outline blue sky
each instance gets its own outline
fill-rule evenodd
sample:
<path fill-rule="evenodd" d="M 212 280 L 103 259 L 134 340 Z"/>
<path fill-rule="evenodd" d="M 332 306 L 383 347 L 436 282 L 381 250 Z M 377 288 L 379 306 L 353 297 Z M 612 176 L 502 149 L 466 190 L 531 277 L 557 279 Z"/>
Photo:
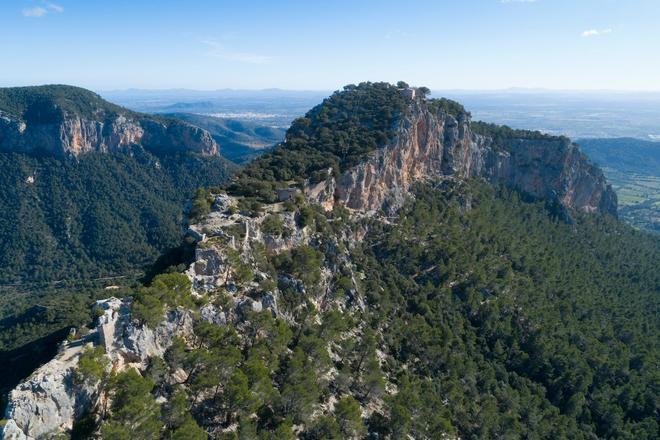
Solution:
<path fill-rule="evenodd" d="M 344 84 L 368 80 L 403 81 L 436 89 L 498 89 L 511 87 L 573 89 L 660 90 L 660 0 L 527 0 L 343 1 L 303 1 L 87 0 L 3 0 L 0 5 L 0 86 L 58 83 L 74 84 L 98 90 L 130 88 L 187 88 L 200 89 L 241 88 L 336 89 Z"/>

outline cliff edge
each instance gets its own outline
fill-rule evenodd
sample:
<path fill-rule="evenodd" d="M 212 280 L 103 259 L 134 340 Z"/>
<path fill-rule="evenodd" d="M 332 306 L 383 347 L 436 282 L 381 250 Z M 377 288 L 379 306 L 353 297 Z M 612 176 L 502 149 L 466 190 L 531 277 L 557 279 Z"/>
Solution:
<path fill-rule="evenodd" d="M 606 213 L 616 216 L 617 198 L 600 169 L 591 163 L 575 144 L 566 138 L 472 123 L 468 113 L 451 114 L 443 109 L 433 111 L 426 100 L 418 97 L 412 100 L 409 113 L 400 120 L 395 138 L 381 149 L 373 151 L 369 157 L 358 165 L 336 176 L 331 174 L 322 184 L 310 185 L 305 192 L 327 208 L 337 203 L 353 209 L 365 211 L 379 210 L 394 211 L 400 207 L 411 185 L 415 180 L 433 177 L 451 177 L 460 179 L 481 177 L 492 183 L 506 185 L 534 198 L 558 200 L 565 207 L 588 213 Z M 507 136 L 490 135 L 487 129 L 506 130 Z"/>

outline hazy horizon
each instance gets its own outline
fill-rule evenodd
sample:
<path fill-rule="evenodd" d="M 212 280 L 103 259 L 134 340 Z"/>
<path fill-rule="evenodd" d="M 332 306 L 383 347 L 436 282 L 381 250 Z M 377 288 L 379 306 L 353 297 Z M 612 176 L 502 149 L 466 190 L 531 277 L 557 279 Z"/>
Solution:
<path fill-rule="evenodd" d="M 565 94 L 577 94 L 600 95 L 606 94 L 621 95 L 631 95 L 650 94 L 654 97 L 660 98 L 660 89 L 635 90 L 617 89 L 583 89 L 528 87 L 513 87 L 487 89 L 473 88 L 447 88 L 431 89 L 432 95 L 451 92 L 456 93 L 494 94 L 499 93 L 523 94 L 530 93 Z M 301 89 L 281 87 L 247 88 L 218 87 L 209 89 L 188 87 L 164 87 L 160 88 L 137 87 L 115 88 L 90 88 L 89 90 L 101 95 L 106 94 L 133 92 L 158 93 L 167 92 L 183 92 L 204 93 L 227 92 L 281 92 L 304 93 L 331 93 L 341 89 L 349 83 L 336 88 Z M 87 88 L 74 83 L 35 83 L 33 84 L 2 84 L 0 88 L 27 87 L 33 87 L 53 85 L 62 85 Z M 425 86 L 424 84 L 410 84 L 411 88 Z M 364 80 L 366 82 L 376 82 L 378 81 Z M 389 81 L 394 84 L 397 81 Z"/>
<path fill-rule="evenodd" d="M 510 86 L 512 87 L 487 89 L 473 88 L 449 88 L 431 89 L 432 93 L 451 92 L 482 93 L 518 92 L 525 93 L 545 92 L 550 93 L 574 93 L 597 94 L 611 93 L 616 94 L 641 94 L 650 93 L 660 95 L 660 89 L 637 90 L 615 89 L 591 89 L 547 88 L 538 87 L 538 88 Z M 209 89 L 180 87 L 151 88 L 143 87 L 132 87 L 112 89 L 95 89 L 95 93 L 113 93 L 133 91 L 150 92 L 185 91 L 205 93 L 206 92 L 237 91 L 235 92 L 258 92 L 279 91 L 308 93 L 332 92 L 341 88 L 331 89 L 332 88 L 304 89 L 289 88 L 273 86 L 275 87 L 255 88 L 242 88 L 222 87 Z M 411 87 L 418 87 L 425 86 L 424 84 L 410 84 Z M 50 84 L 30 84 L 25 87 L 31 86 L 48 85 Z M 16 86 L 4 86 L 7 87 L 24 87 L 21 85 Z M 67 85 L 76 86 L 75 84 L 65 84 Z"/>

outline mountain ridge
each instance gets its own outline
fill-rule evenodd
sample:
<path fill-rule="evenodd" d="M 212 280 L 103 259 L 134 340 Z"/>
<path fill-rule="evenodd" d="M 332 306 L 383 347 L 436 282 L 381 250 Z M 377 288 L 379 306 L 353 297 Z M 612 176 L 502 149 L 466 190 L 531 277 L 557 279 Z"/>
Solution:
<path fill-rule="evenodd" d="M 228 189 L 238 194 L 258 197 L 265 201 L 275 201 L 275 189 L 282 189 L 292 179 L 301 190 L 306 185 L 326 181 L 325 186 L 317 185 L 313 191 L 325 197 L 317 202 L 330 206 L 336 199 L 350 208 L 368 210 L 380 209 L 389 204 L 396 211 L 404 194 L 415 179 L 438 176 L 453 176 L 458 178 L 481 177 L 492 183 L 507 185 L 533 197 L 555 200 L 566 208 L 589 212 L 601 212 L 616 216 L 617 201 L 601 170 L 592 164 L 568 138 L 471 121 L 471 116 L 459 103 L 444 99 L 426 99 L 424 89 L 392 86 L 386 83 L 363 83 L 337 92 L 292 124 L 283 143 L 249 165 Z"/>
<path fill-rule="evenodd" d="M 657 239 L 632 230 L 609 215 L 612 204 L 604 178 L 567 139 L 550 136 L 483 125 L 472 137 L 466 114 L 452 102 L 438 102 L 434 110 L 413 108 L 398 120 L 394 113 L 373 113 L 371 108 L 357 109 L 358 119 L 327 107 L 329 124 L 316 127 L 308 122 L 325 114 L 321 106 L 293 125 L 285 143 L 255 161 L 227 187 L 199 191 L 193 203 L 194 217 L 185 242 L 194 245 L 194 259 L 184 272 L 168 271 L 123 299 L 112 298 L 96 303 L 97 327 L 62 347 L 62 353 L 11 392 L 5 431 L 20 438 L 80 429 L 104 439 L 135 435 L 145 438 L 338 438 L 575 438 L 632 437 L 651 439 L 657 429 L 653 394 L 648 387 L 657 353 L 640 349 L 658 334 L 650 323 L 658 277 L 653 263 L 660 250 Z M 347 153 L 351 132 L 375 117 L 380 118 L 356 137 L 369 143 Z M 572 224 L 559 220 L 547 202 L 559 202 L 572 212 Z M 519 178 L 507 166 L 540 173 L 549 164 L 550 174 Z"/>

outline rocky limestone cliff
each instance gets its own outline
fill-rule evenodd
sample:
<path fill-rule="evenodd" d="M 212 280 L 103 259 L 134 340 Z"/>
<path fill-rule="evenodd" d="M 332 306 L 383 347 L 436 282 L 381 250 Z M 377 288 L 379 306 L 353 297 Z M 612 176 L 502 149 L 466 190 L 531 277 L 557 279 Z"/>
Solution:
<path fill-rule="evenodd" d="M 58 157 L 73 157 L 90 152 L 112 152 L 124 150 L 133 146 L 141 146 L 155 154 L 162 153 L 191 152 L 207 155 L 218 155 L 219 146 L 207 131 L 178 120 L 159 118 L 132 112 L 103 101 L 96 95 L 86 91 L 84 96 L 76 98 L 91 106 L 98 105 L 93 111 L 79 112 L 68 110 L 62 106 L 70 103 L 71 99 L 62 102 L 54 100 L 39 101 L 39 107 L 36 111 L 37 104 L 29 105 L 24 112 L 18 111 L 11 113 L 0 110 L 0 151 L 7 152 L 48 154 Z"/>
<path fill-rule="evenodd" d="M 75 386 L 73 382 L 73 372 L 78 360 L 80 349 L 63 350 L 57 357 L 34 372 L 28 380 L 22 383 L 13 390 L 9 397 L 9 404 L 3 417 L 8 420 L 0 433 L 4 440 L 28 440 L 46 438 L 51 434 L 71 429 L 74 421 L 79 418 L 93 401 L 97 390 L 90 387 L 83 387 Z"/>
<path fill-rule="evenodd" d="M 171 123 L 147 118 L 137 119 L 121 115 L 102 121 L 91 120 L 75 115 L 65 115 L 60 123 L 31 124 L 18 119 L 0 115 L 0 151 L 10 152 L 47 154 L 62 157 L 76 156 L 90 152 L 115 152 L 139 145 L 155 153 L 193 152 L 208 155 L 218 155 L 219 147 L 208 132 L 184 123 L 175 122 Z"/>
<path fill-rule="evenodd" d="M 390 213 L 400 207 L 414 180 L 430 177 L 451 177 L 458 178 L 483 177 L 492 183 L 505 185 L 535 198 L 556 199 L 566 207 L 587 213 L 602 212 L 616 216 L 617 202 L 616 195 L 606 181 L 601 170 L 590 162 L 567 138 L 511 139 L 506 146 L 497 145 L 491 137 L 473 132 L 468 115 L 461 114 L 457 118 L 442 111 L 431 112 L 425 100 L 418 98 L 412 101 L 411 112 L 400 121 L 396 138 L 383 148 L 376 151 L 362 163 L 338 176 L 330 176 L 325 182 L 306 188 L 306 194 L 313 201 L 329 209 L 336 203 L 356 210 L 371 211 L 382 209 Z"/>

